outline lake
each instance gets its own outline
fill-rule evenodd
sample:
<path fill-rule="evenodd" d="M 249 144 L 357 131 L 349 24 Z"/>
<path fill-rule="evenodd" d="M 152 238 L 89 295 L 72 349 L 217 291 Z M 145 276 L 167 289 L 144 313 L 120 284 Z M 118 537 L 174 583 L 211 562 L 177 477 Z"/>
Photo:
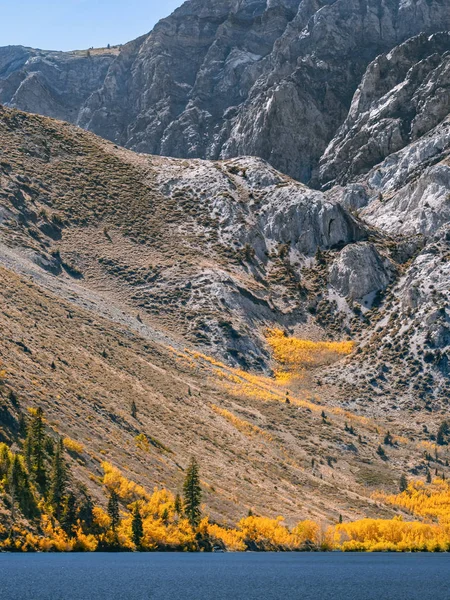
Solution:
<path fill-rule="evenodd" d="M 450 600 L 450 554 L 399 554 L 299 553 L 190 554 L 186 553 L 116 554 L 0 554 L 0 600 L 239 600 Z"/>

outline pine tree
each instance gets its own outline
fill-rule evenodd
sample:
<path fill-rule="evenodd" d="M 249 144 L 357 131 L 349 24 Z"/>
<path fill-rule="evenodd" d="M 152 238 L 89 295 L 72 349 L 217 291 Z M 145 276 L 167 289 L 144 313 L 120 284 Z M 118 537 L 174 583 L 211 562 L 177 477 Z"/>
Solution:
<path fill-rule="evenodd" d="M 408 486 L 408 482 L 406 477 L 403 473 L 400 479 L 400 483 L 399 486 L 400 492 L 403 492 L 407 490 Z"/>
<path fill-rule="evenodd" d="M 437 433 L 436 440 L 438 445 L 444 445 L 448 444 L 447 439 L 450 429 L 449 423 L 447 421 L 443 421 L 440 426 Z"/>
<path fill-rule="evenodd" d="M 87 490 L 84 486 L 81 486 L 79 490 L 79 497 L 77 503 L 78 514 L 78 518 L 82 524 L 84 532 L 89 532 L 93 525 L 94 519 L 94 504 Z"/>
<path fill-rule="evenodd" d="M 427 483 L 431 483 L 432 480 L 430 470 L 427 470 L 426 481 Z"/>
<path fill-rule="evenodd" d="M 15 513 L 16 503 L 18 500 L 20 492 L 20 487 L 22 475 L 22 470 L 19 457 L 16 453 L 12 459 L 10 469 L 8 476 L 8 487 L 11 498 L 11 517 L 14 522 L 15 517 Z"/>
<path fill-rule="evenodd" d="M 132 540 L 136 547 L 136 549 L 140 547 L 144 532 L 143 531 L 143 524 L 142 517 L 140 511 L 138 502 L 136 502 L 133 509 L 132 516 Z"/>
<path fill-rule="evenodd" d="M 8 449 L 6 445 L 2 445 L 0 451 L 0 480 L 7 476 L 10 469 L 11 463 L 10 455 Z"/>
<path fill-rule="evenodd" d="M 161 519 L 166 527 L 169 523 L 169 516 L 170 516 L 168 508 L 166 506 L 163 511 L 161 517 Z"/>
<path fill-rule="evenodd" d="M 376 451 L 379 456 L 383 459 L 385 459 L 386 458 L 386 454 L 384 450 L 381 445 L 379 445 Z"/>
<path fill-rule="evenodd" d="M 67 472 L 64 457 L 64 448 L 62 438 L 57 441 L 55 453 L 53 459 L 49 496 L 49 500 L 55 512 L 55 516 L 57 520 L 60 520 L 63 508 L 64 498 L 67 480 Z"/>
<path fill-rule="evenodd" d="M 77 507 L 75 495 L 71 492 L 65 498 L 60 520 L 61 526 L 62 528 L 69 537 L 74 537 L 74 529 L 77 524 Z"/>
<path fill-rule="evenodd" d="M 201 516 L 200 506 L 202 494 L 199 473 L 199 466 L 195 458 L 192 458 L 186 474 L 183 490 L 184 500 L 184 512 L 192 527 L 196 528 L 200 522 Z"/>
<path fill-rule="evenodd" d="M 342 524 L 343 523 L 343 519 L 342 514 L 339 514 L 339 524 Z"/>
<path fill-rule="evenodd" d="M 131 415 L 135 420 L 137 416 L 137 409 L 136 404 L 134 400 L 134 398 L 131 403 Z"/>
<path fill-rule="evenodd" d="M 28 467 L 41 491 L 45 493 L 47 482 L 47 476 L 45 466 L 45 429 L 42 408 L 38 407 L 29 426 L 25 447 L 25 453 Z"/>
<path fill-rule="evenodd" d="M 31 488 L 28 475 L 23 465 L 19 455 L 14 454 L 11 461 L 9 473 L 7 478 L 8 486 L 8 490 L 11 496 L 11 514 L 13 521 L 15 518 L 15 509 L 17 504 L 25 516 L 29 518 L 36 516 L 37 512 L 37 506 Z"/>
<path fill-rule="evenodd" d="M 107 512 L 111 520 L 111 530 L 115 533 L 120 520 L 119 511 L 119 501 L 118 494 L 113 490 L 111 489 L 107 507 Z"/>
<path fill-rule="evenodd" d="M 182 501 L 180 496 L 181 495 L 177 493 L 175 498 L 174 507 L 175 513 L 180 516 L 181 516 L 182 512 L 183 512 Z"/>

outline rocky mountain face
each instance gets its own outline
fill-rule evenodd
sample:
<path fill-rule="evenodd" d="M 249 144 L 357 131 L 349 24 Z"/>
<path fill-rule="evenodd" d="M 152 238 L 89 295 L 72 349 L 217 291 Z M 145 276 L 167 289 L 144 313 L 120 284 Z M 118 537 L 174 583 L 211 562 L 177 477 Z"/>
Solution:
<path fill-rule="evenodd" d="M 76 479 L 101 503 L 101 461 L 108 460 L 148 487 L 163 484 L 176 492 L 192 452 L 201 458 L 207 508 L 215 519 L 238 519 L 250 506 L 263 514 L 284 514 L 292 523 L 301 515 L 330 520 L 343 513 L 351 517 L 392 515 L 392 510 L 371 500 L 370 493 L 379 487 L 396 490 L 401 473 L 423 474 L 430 468 L 446 469 L 443 459 L 425 458 L 423 452 L 447 412 L 448 384 L 450 237 L 447 223 L 437 224 L 433 235 L 420 233 L 418 216 L 401 235 L 383 226 L 383 211 L 390 214 L 388 222 L 400 217 L 407 187 L 420 189 L 420 203 L 447 202 L 428 181 L 448 167 L 450 147 L 445 137 L 446 122 L 377 166 L 356 182 L 324 191 L 313 190 L 279 172 L 259 158 L 241 158 L 215 162 L 166 158 L 134 153 L 68 124 L 2 107 L 0 111 L 0 324 L 3 334 L 0 346 L 0 439 L 15 440 L 26 408 L 42 406 L 53 431 L 81 442 L 82 456 L 72 461 Z M 298 381 L 279 382 L 271 375 L 280 367 L 267 340 L 267 331 L 275 327 L 309 341 L 353 339 L 356 350 L 346 358 L 329 360 L 308 369 Z M 382 458 L 377 450 L 387 430 L 395 441 Z M 144 436 L 150 442 L 145 449 L 135 443 Z M 418 157 L 434 155 L 431 167 Z M 129 411 L 133 400 L 137 413 Z"/>
<path fill-rule="evenodd" d="M 95 50 L 63 53 L 38 50 L 16 46 L 0 47 L 0 103 L 19 107 L 24 110 L 71 122 L 76 122 L 82 106 L 105 78 L 109 68 L 118 53 L 118 49 L 106 50 Z"/>
<path fill-rule="evenodd" d="M 450 100 L 450 31 L 429 36 L 422 34 L 410 39 L 386 54 L 380 55 L 369 65 L 355 94 L 347 117 L 322 156 L 319 167 L 319 183 L 326 185 L 346 182 L 367 171 L 407 145 L 419 139 L 444 121 L 449 112 Z M 420 157 L 419 161 L 424 162 L 425 157 Z"/>
<path fill-rule="evenodd" d="M 438 123 L 445 94 L 431 107 L 423 107 L 419 82 L 444 73 L 448 43 L 445 34 L 427 42 L 425 35 L 450 29 L 450 11 L 445 0 L 363 0 L 315 0 L 189 0 L 148 34 L 122 47 L 115 58 L 100 51 L 100 56 L 82 57 L 71 54 L 44 53 L 22 49 L 3 49 L 0 54 L 21 54 L 0 72 L 0 100 L 14 107 L 68 120 L 135 151 L 179 157 L 216 159 L 247 155 L 259 156 L 283 172 L 299 180 L 325 183 L 335 180 L 344 156 L 353 163 L 347 150 L 349 141 L 341 138 L 365 119 L 365 127 L 356 143 L 370 130 L 370 118 L 364 109 L 379 95 L 403 81 L 402 89 L 397 91 L 396 102 L 408 100 L 395 131 L 378 130 L 378 141 L 372 141 L 353 167 L 353 171 L 374 164 L 386 153 L 398 150 L 407 137 L 408 119 L 414 120 L 414 109 L 431 116 L 415 119 L 412 135 L 420 135 Z M 339 145 L 339 165 L 327 164 Z M 422 60 L 408 81 L 404 81 L 411 67 Z M 352 98 L 361 83 L 360 93 L 352 103 Z M 390 111 L 396 111 L 393 98 Z M 423 33 L 421 39 L 409 39 Z"/>

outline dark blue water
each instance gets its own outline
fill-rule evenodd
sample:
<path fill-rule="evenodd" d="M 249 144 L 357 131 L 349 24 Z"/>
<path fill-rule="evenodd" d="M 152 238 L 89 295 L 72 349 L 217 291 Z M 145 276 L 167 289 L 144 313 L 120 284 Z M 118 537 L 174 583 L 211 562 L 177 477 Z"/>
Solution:
<path fill-rule="evenodd" d="M 6 600 L 242 600 L 450 600 L 450 554 L 253 554 L 156 554 L 0 554 L 0 599 Z"/>

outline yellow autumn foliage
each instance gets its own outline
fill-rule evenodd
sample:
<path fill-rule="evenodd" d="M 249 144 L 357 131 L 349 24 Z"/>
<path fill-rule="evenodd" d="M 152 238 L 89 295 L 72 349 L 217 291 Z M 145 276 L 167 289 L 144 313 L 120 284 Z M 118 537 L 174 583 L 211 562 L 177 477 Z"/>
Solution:
<path fill-rule="evenodd" d="M 334 361 L 341 356 L 350 354 L 354 348 L 354 342 L 350 341 L 342 341 L 338 342 L 330 341 L 324 341 L 316 342 L 287 336 L 281 329 L 272 329 L 267 332 L 266 339 L 272 351 L 274 358 L 281 367 L 289 372 L 300 371 L 306 368 L 315 367 L 330 363 Z"/>
<path fill-rule="evenodd" d="M 82 552 L 91 552 L 97 550 L 98 542 L 93 534 L 85 534 L 80 525 L 75 529 L 74 536 L 70 537 L 57 525 L 52 520 L 50 516 L 43 514 L 41 518 L 40 528 L 41 532 L 39 535 L 23 529 L 17 526 L 12 527 L 9 537 L 0 542 L 0 549 L 12 550 L 26 552 L 30 551 L 53 552 L 69 552 L 73 551 Z"/>
<path fill-rule="evenodd" d="M 79 442 L 72 439 L 66 436 L 63 440 L 63 444 L 66 449 L 70 452 L 77 454 L 81 454 L 84 452 L 84 448 L 82 444 Z"/>
<path fill-rule="evenodd" d="M 410 482 L 406 490 L 398 494 L 391 495 L 380 492 L 374 494 L 374 498 L 382 502 L 402 509 L 417 517 L 423 518 L 446 523 L 450 521 L 450 482 L 436 477 L 429 485 L 420 480 Z"/>
<path fill-rule="evenodd" d="M 212 540 L 213 544 L 223 545 L 228 551 L 237 552 L 246 551 L 246 545 L 243 538 L 243 532 L 234 529 L 230 529 L 214 524 L 208 523 L 207 528 L 208 533 Z"/>
<path fill-rule="evenodd" d="M 211 406 L 212 410 L 230 422 L 237 429 L 249 437 L 260 436 L 270 441 L 272 440 L 272 436 L 257 426 L 252 424 L 245 420 L 238 417 L 232 413 L 213 404 Z"/>
<path fill-rule="evenodd" d="M 273 519 L 257 516 L 248 516 L 239 522 L 238 527 L 242 532 L 247 545 L 256 545 L 259 549 L 270 550 L 282 549 L 287 550 L 294 550 L 298 545 L 295 537 L 283 523 L 284 519 L 280 517 Z"/>
<path fill-rule="evenodd" d="M 104 471 L 103 483 L 109 490 L 113 490 L 118 494 L 119 498 L 123 500 L 127 503 L 131 503 L 141 498 L 149 499 L 149 494 L 143 487 L 129 480 L 122 475 L 121 471 L 109 463 L 107 462 L 102 462 L 102 467 Z"/>
<path fill-rule="evenodd" d="M 413 521 L 409 523 L 395 518 L 390 520 L 374 519 L 363 519 L 355 522 L 336 525 L 335 530 L 335 546 L 345 551 L 396 551 L 400 552 L 409 551 L 442 551 L 450 549 L 450 529 L 439 525 Z"/>

